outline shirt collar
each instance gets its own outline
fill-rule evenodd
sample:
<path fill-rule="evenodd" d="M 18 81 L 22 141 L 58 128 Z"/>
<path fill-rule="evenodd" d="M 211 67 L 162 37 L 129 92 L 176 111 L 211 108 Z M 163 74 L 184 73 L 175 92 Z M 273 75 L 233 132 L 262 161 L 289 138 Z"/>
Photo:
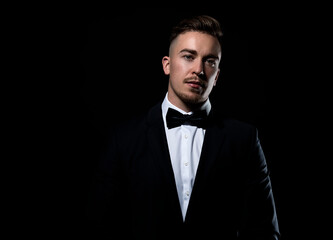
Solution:
<path fill-rule="evenodd" d="M 164 119 L 165 119 L 167 112 L 168 108 L 171 108 L 176 110 L 183 114 L 191 114 L 194 112 L 186 112 L 183 110 L 177 107 L 171 103 L 168 99 L 168 92 L 167 92 L 163 102 L 162 103 L 162 114 Z M 211 104 L 208 98 L 207 100 L 200 108 L 200 110 L 206 110 L 207 114 L 208 116 L 211 110 Z"/>

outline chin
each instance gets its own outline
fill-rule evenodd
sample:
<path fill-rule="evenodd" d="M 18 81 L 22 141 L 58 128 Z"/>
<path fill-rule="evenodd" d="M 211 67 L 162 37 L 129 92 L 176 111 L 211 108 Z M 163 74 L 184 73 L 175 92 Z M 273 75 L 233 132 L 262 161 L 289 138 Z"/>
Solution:
<path fill-rule="evenodd" d="M 179 96 L 181 100 L 185 103 L 190 105 L 194 105 L 202 103 L 205 101 L 201 95 L 196 93 L 190 92 L 192 93 L 188 93 L 180 94 L 180 96 Z"/>

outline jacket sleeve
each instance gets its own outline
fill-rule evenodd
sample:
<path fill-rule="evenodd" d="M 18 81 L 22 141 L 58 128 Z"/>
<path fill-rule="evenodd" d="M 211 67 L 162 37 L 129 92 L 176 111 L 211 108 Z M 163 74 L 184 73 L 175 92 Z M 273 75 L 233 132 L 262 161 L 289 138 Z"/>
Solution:
<path fill-rule="evenodd" d="M 269 172 L 265 158 L 258 136 L 257 129 L 254 129 L 251 139 L 249 154 L 246 160 L 244 171 L 243 197 L 241 215 L 241 225 L 239 233 L 239 239 L 272 240 L 278 240 L 280 237 L 279 229 L 274 200 Z"/>
<path fill-rule="evenodd" d="M 86 211 L 87 223 L 87 234 L 93 239 L 126 239 L 126 232 L 128 232 L 129 218 L 127 213 L 129 206 L 127 203 L 126 180 L 120 155 L 118 153 L 117 141 L 116 134 L 112 133 L 109 141 L 103 154 L 102 154 L 94 175 Z"/>

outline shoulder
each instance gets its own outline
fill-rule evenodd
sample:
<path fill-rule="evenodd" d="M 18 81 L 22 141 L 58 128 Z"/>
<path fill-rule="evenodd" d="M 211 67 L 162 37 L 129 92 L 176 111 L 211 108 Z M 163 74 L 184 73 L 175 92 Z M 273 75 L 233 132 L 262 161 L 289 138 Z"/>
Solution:
<path fill-rule="evenodd" d="M 232 118 L 224 118 L 222 121 L 225 128 L 227 130 L 237 133 L 247 133 L 249 134 L 257 131 L 256 127 L 254 125 L 247 122 Z"/>
<path fill-rule="evenodd" d="M 142 136 L 147 130 L 151 125 L 158 124 L 163 124 L 161 108 L 161 104 L 157 102 L 154 106 L 147 110 L 142 112 L 142 113 L 135 115 L 124 121 L 117 124 L 111 128 L 109 130 L 108 135 L 110 136 L 114 136 L 118 138 L 126 138 L 128 142 L 129 141 L 137 136 Z"/>
<path fill-rule="evenodd" d="M 215 139 L 215 141 L 218 140 L 225 142 L 231 143 L 240 146 L 251 146 L 257 141 L 258 133 L 257 128 L 253 124 L 234 118 L 226 116 L 221 114 L 222 115 L 212 115 L 212 122 L 211 126 L 207 129 L 207 133 Z"/>
<path fill-rule="evenodd" d="M 234 118 L 226 116 L 222 114 L 217 114 L 213 112 L 211 118 L 212 118 L 213 126 L 218 128 L 222 130 L 227 133 L 231 133 L 234 135 L 239 135 L 256 134 L 257 130 L 257 129 L 253 124 Z"/>

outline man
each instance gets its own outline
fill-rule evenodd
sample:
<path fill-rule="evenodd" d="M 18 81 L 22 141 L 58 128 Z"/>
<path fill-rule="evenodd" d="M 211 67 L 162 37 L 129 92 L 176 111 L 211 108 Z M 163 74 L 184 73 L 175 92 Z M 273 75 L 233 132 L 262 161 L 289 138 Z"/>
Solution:
<path fill-rule="evenodd" d="M 118 126 L 113 130 L 107 152 L 99 165 L 89 216 L 95 223 L 92 234 L 112 239 L 239 239 L 279 239 L 279 231 L 271 185 L 265 158 L 259 142 L 256 128 L 248 124 L 214 115 L 209 96 L 218 79 L 219 73 L 219 65 L 222 55 L 221 42 L 222 34 L 219 24 L 214 18 L 207 16 L 197 16 L 183 21 L 173 28 L 170 40 L 169 56 L 163 57 L 162 62 L 164 73 L 169 76 L 168 90 L 164 99 L 143 116 Z"/>

